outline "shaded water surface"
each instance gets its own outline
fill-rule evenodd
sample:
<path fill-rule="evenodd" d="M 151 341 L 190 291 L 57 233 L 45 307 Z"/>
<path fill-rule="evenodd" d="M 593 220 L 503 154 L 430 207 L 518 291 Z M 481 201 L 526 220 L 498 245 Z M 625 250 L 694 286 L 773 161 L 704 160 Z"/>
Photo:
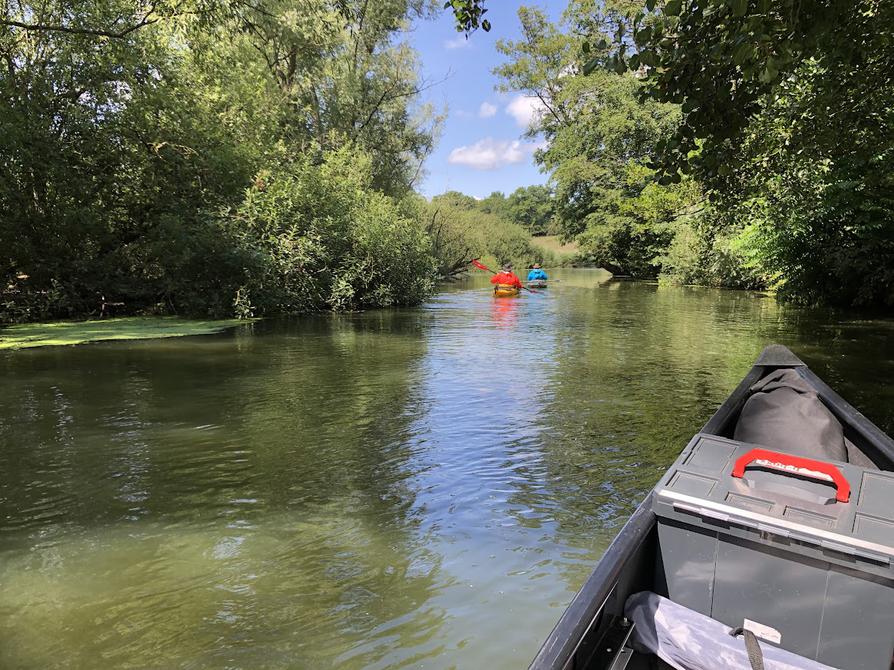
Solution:
<path fill-rule="evenodd" d="M 519 668 L 527 664 L 618 528 L 686 442 L 741 378 L 764 345 L 776 341 L 792 346 L 830 384 L 888 432 L 894 428 L 894 323 L 779 307 L 771 298 L 754 294 L 607 282 L 603 272 L 576 270 L 556 273 L 562 280 L 542 294 L 495 301 L 481 279 L 448 288 L 420 309 L 266 322 L 215 336 L 0 353 L 0 668 Z"/>

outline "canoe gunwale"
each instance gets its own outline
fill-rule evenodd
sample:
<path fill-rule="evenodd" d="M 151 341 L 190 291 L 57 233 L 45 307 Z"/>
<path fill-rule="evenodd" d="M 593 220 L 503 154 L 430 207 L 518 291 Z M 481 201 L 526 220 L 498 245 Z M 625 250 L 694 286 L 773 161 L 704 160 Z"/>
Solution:
<path fill-rule="evenodd" d="M 593 645 L 587 637 L 605 609 L 606 604 L 620 582 L 629 562 L 634 558 L 658 523 L 651 504 L 656 491 L 652 488 L 613 540 L 592 572 L 569 605 L 529 666 L 529 670 L 566 670 L 585 666 L 591 658 L 579 659 L 575 656 L 584 644 Z M 816 375 L 796 356 L 783 345 L 770 345 L 765 349 L 747 374 L 706 423 L 699 432 L 723 436 L 729 435 L 733 420 L 737 418 L 753 384 L 776 368 L 794 368 L 814 388 L 822 401 L 842 423 L 846 435 L 850 433 L 859 440 L 858 448 L 880 468 L 894 471 L 894 440 L 848 403 Z M 584 665 L 577 665 L 577 660 L 584 660 Z"/>
<path fill-rule="evenodd" d="M 652 506 L 652 497 L 654 493 L 650 491 L 612 541 L 593 571 L 567 608 L 528 669 L 541 670 L 566 667 L 602 612 L 605 604 L 618 582 L 630 556 L 646 541 L 657 522 Z"/>

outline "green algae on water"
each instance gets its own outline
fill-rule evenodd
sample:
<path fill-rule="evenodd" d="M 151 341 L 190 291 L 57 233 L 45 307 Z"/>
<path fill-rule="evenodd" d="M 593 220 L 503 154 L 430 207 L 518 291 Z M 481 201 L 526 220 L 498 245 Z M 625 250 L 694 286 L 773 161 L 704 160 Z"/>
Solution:
<path fill-rule="evenodd" d="M 50 346 L 73 345 L 98 341 L 164 338 L 217 333 L 247 322 L 235 319 L 221 320 L 193 320 L 174 317 L 125 317 L 100 320 L 21 324 L 0 329 L 0 350 Z"/>

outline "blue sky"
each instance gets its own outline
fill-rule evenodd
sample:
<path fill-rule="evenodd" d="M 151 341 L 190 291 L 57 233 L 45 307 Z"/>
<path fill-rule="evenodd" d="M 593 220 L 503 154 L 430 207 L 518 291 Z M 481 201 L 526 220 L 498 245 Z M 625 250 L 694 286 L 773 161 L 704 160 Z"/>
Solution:
<path fill-rule="evenodd" d="M 524 138 L 525 127 L 537 110 L 534 102 L 519 94 L 498 93 L 495 89 L 499 79 L 490 71 L 506 59 L 494 48 L 498 39 L 520 39 L 520 26 L 516 12 L 520 4 L 535 5 L 545 9 L 556 20 L 565 6 L 565 1 L 555 0 L 523 3 L 510 0 L 490 0 L 487 17 L 493 26 L 490 32 L 477 31 L 466 40 L 463 35 L 455 32 L 452 14 L 444 10 L 435 20 L 417 22 L 407 38 L 421 56 L 423 77 L 428 82 L 440 82 L 423 92 L 423 101 L 433 104 L 437 110 L 447 114 L 436 149 L 425 165 L 427 175 L 418 188 L 427 197 L 453 189 L 481 199 L 496 190 L 509 194 L 520 186 L 545 183 L 547 177 L 533 164 L 532 153 L 537 141 Z"/>

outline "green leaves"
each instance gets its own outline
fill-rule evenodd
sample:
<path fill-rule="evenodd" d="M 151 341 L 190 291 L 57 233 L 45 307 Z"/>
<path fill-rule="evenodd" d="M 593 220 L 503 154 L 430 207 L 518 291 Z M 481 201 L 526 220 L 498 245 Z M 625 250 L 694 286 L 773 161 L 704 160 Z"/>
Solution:
<path fill-rule="evenodd" d="M 611 68 L 618 74 L 624 74 L 627 69 L 627 65 L 623 58 L 619 56 L 613 56 L 609 62 Z"/>
<path fill-rule="evenodd" d="M 654 67 L 658 65 L 658 58 L 654 50 L 641 50 L 638 55 L 641 63 L 650 67 Z"/>
<path fill-rule="evenodd" d="M 675 17 L 680 15 L 682 6 L 682 0 L 668 0 L 663 10 L 663 14 L 668 17 Z"/>
<path fill-rule="evenodd" d="M 679 123 L 679 109 L 641 96 L 640 66 L 658 63 L 655 49 L 633 51 L 630 42 L 631 18 L 601 8 L 595 17 L 588 3 L 572 2 L 567 13 L 569 25 L 610 26 L 603 31 L 594 30 L 588 38 L 589 48 L 565 49 L 551 27 L 526 30 L 537 38 L 514 50 L 514 75 L 523 70 L 525 90 L 549 90 L 551 102 L 562 114 L 544 125 L 549 147 L 538 156 L 544 169 L 549 170 L 556 185 L 557 212 L 555 220 L 564 236 L 578 238 L 585 252 L 597 263 L 640 276 L 654 276 L 661 270 L 659 259 L 675 235 L 674 215 L 699 193 L 691 179 L 684 185 L 682 176 L 670 171 L 661 183 L 650 165 L 659 141 L 670 136 Z M 633 37 L 653 36 L 653 26 L 640 25 Z M 576 59 L 584 60 L 583 74 L 568 74 Z M 618 31 L 616 21 L 626 21 L 627 29 Z M 617 41 L 621 32 L 624 49 Z M 605 38 L 613 34 L 612 44 Z"/>
<path fill-rule="evenodd" d="M 483 29 L 486 32 L 490 31 L 491 27 L 489 20 L 483 18 L 484 14 L 488 11 L 484 6 L 484 0 L 447 0 L 442 7 L 450 10 L 454 13 L 456 30 L 465 33 L 467 36 L 479 28 Z"/>
<path fill-rule="evenodd" d="M 644 64 L 654 52 L 663 69 L 649 73 L 648 90 L 659 100 L 682 101 L 686 122 L 676 132 L 678 143 L 670 141 L 659 147 L 661 165 L 668 175 L 680 166 L 704 182 L 715 205 L 714 232 L 725 235 L 730 231 L 751 266 L 768 277 L 776 277 L 784 296 L 797 301 L 875 304 L 894 302 L 894 274 L 883 269 L 894 252 L 894 241 L 882 242 L 874 233 L 880 224 L 894 227 L 894 206 L 879 204 L 894 202 L 894 180 L 881 176 L 865 157 L 894 150 L 894 129 L 880 121 L 894 101 L 894 82 L 890 77 L 890 60 L 894 55 L 894 8 L 864 1 L 829 0 L 711 0 L 701 6 L 673 4 L 654 27 L 675 28 L 673 41 L 645 35 L 637 41 Z M 743 220 L 753 221 L 747 235 L 735 236 Z"/>
<path fill-rule="evenodd" d="M 779 62 L 771 56 L 767 60 L 764 68 L 760 75 L 760 81 L 764 83 L 769 83 L 775 80 L 779 74 Z"/>
<path fill-rule="evenodd" d="M 263 7 L 235 0 L 159 0 L 151 21 L 122 37 L 105 37 L 94 34 L 100 27 L 125 27 L 134 15 L 134 3 L 125 0 L 9 3 L 4 19 L 65 29 L 28 29 L 27 39 L 6 40 L 9 62 L 0 70 L 0 247 L 7 264 L 0 270 L 0 302 L 3 312 L 19 319 L 79 315 L 100 310 L 100 300 L 125 303 L 125 310 L 170 310 L 226 315 L 234 308 L 234 299 L 250 288 L 250 304 L 236 300 L 244 314 L 253 305 L 267 312 L 416 301 L 430 287 L 432 250 L 419 220 L 395 214 L 398 200 L 409 194 L 421 160 L 431 150 L 433 117 L 417 107 L 418 69 L 413 52 L 393 37 L 420 4 L 401 0 L 306 3 L 307 12 L 296 12 L 294 2 L 263 2 Z M 341 282 L 337 291 L 330 284 L 307 283 L 304 270 L 313 265 L 322 278 L 337 271 Z M 361 277 L 345 268 L 360 267 L 368 255 L 388 263 Z M 304 177 L 289 180 L 282 174 L 285 155 L 298 164 Z M 14 311 L 7 310 L 6 287 L 15 279 Z M 332 157 L 346 153 L 342 162 L 366 172 L 349 172 Z M 325 185 L 326 193 L 312 190 L 314 181 Z"/>
<path fill-rule="evenodd" d="M 551 190 L 543 185 L 517 189 L 508 198 L 498 191 L 479 201 L 460 193 L 450 192 L 434 197 L 427 208 L 429 213 L 426 219 L 432 222 L 432 236 L 436 244 L 436 254 L 441 264 L 441 276 L 449 276 L 453 269 L 466 270 L 470 256 L 492 259 L 494 265 L 509 262 L 523 267 L 532 262 L 540 260 L 542 255 L 533 248 L 530 233 L 545 234 L 554 210 Z"/>
<path fill-rule="evenodd" d="M 753 60 L 758 54 L 757 49 L 751 44 L 747 42 L 741 44 L 733 50 L 732 60 L 737 65 L 741 65 L 747 61 Z"/>
<path fill-rule="evenodd" d="M 648 44 L 652 37 L 653 33 L 651 26 L 644 26 L 639 30 L 635 32 L 635 39 L 638 44 Z"/>
<path fill-rule="evenodd" d="M 894 238 L 883 239 L 877 231 L 894 229 L 894 179 L 879 167 L 881 155 L 894 160 L 894 126 L 887 122 L 894 100 L 890 63 L 894 55 L 894 4 L 862 0 L 708 0 L 698 3 L 670 0 L 664 4 L 646 0 L 631 24 L 637 52 L 630 54 L 629 32 L 617 31 L 617 17 L 602 5 L 573 1 L 567 13 L 570 28 L 589 30 L 586 44 L 569 55 L 549 48 L 541 38 L 524 56 L 535 54 L 545 62 L 581 63 L 585 76 L 558 77 L 555 70 L 528 70 L 525 87 L 550 88 L 565 116 L 548 127 L 550 147 L 540 156 L 556 183 L 563 231 L 580 236 L 584 248 L 602 262 L 649 272 L 645 249 L 652 249 L 650 259 L 674 256 L 697 277 L 755 286 L 768 279 L 784 280 L 783 294 L 795 300 L 894 304 Z M 656 202 L 671 203 L 672 194 L 703 187 L 711 195 L 711 215 L 698 230 L 679 228 L 680 237 L 661 237 L 661 224 L 673 228 Z M 684 117 L 653 134 L 647 114 L 679 103 Z M 634 92 L 621 93 L 632 76 L 627 67 L 646 77 Z M 703 257 L 724 268 L 721 272 L 697 267 Z M 614 42 L 603 49 L 596 41 L 610 35 Z M 641 170 L 656 170 L 645 184 Z"/>
<path fill-rule="evenodd" d="M 435 265 L 426 233 L 418 220 L 406 217 L 393 199 L 371 189 L 371 156 L 354 148 L 347 147 L 315 157 L 305 155 L 283 158 L 259 175 L 237 212 L 229 218 L 229 224 L 251 252 L 242 289 L 251 295 L 253 304 L 266 314 L 321 309 L 337 310 L 418 302 L 431 290 Z"/>
<path fill-rule="evenodd" d="M 635 31 L 640 63 L 648 67 L 647 91 L 658 100 L 669 102 L 692 101 L 693 110 L 698 110 L 689 121 L 696 136 L 710 140 L 707 146 L 718 150 L 741 134 L 764 98 L 785 82 L 787 74 L 807 56 L 809 50 L 826 50 L 832 59 L 851 60 L 855 49 L 864 49 L 874 35 L 885 34 L 885 19 L 878 15 L 869 20 L 861 16 L 862 0 L 852 3 L 845 0 L 780 0 L 774 3 L 763 0 L 709 0 L 705 3 L 693 4 L 670 0 L 647 25 Z M 667 157 L 669 163 L 678 165 L 689 158 L 677 154 Z M 862 35 L 847 39 L 842 35 L 850 29 Z M 887 17 L 891 30 L 894 23 L 889 10 Z"/>
<path fill-rule="evenodd" d="M 747 13 L 749 4 L 749 0 L 730 0 L 733 16 L 738 17 L 742 17 Z"/>

